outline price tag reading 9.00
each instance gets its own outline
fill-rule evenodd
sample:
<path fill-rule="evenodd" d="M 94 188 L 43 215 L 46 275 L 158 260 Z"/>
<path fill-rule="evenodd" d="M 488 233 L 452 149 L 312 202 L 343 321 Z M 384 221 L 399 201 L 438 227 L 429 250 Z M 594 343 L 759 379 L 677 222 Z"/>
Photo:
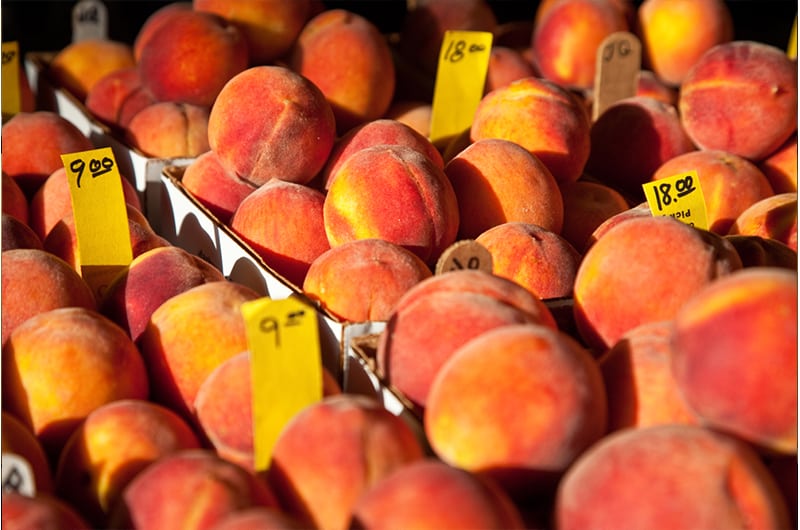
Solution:
<path fill-rule="evenodd" d="M 708 229 L 705 201 L 696 171 L 691 171 L 644 184 L 643 189 L 652 214 L 656 216 L 670 216 L 692 226 L 703 229 Z"/>

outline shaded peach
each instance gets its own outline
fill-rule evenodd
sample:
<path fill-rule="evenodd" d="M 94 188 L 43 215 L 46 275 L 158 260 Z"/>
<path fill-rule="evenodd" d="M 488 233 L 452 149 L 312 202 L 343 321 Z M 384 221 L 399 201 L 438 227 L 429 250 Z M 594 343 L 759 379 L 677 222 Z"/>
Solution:
<path fill-rule="evenodd" d="M 793 270 L 798 270 L 798 259 L 797 252 L 787 245 L 777 240 L 756 235 L 733 235 L 729 234 L 724 237 L 733 245 L 740 257 L 744 267 L 758 267 L 762 266 L 773 267 L 781 267 Z"/>
<path fill-rule="evenodd" d="M 180 181 L 185 188 L 223 224 L 228 224 L 234 212 L 244 198 L 255 190 L 256 186 L 233 173 L 223 166 L 216 152 L 209 150 L 198 156 L 186 166 Z"/>
<path fill-rule="evenodd" d="M 728 233 L 734 235 L 755 235 L 776 240 L 787 245 L 797 253 L 797 192 L 790 192 L 773 195 L 757 201 L 742 211 L 732 224 Z"/>
<path fill-rule="evenodd" d="M 484 93 L 503 87 L 516 80 L 537 75 L 537 72 L 532 64 L 519 50 L 506 46 L 494 44 L 491 49 L 484 88 Z"/>
<path fill-rule="evenodd" d="M 133 66 L 112 71 L 96 81 L 88 92 L 84 103 L 87 109 L 98 120 L 108 126 L 122 129 L 126 128 L 135 114 L 146 107 L 156 102 L 155 98 L 143 85 L 138 67 Z"/>
<path fill-rule="evenodd" d="M 33 476 L 35 491 L 39 493 L 53 493 L 54 489 L 53 474 L 48 459 L 40 442 L 31 429 L 15 416 L 3 409 L 2 414 L 2 454 L 9 453 L 22 457 L 30 466 Z"/>
<path fill-rule="evenodd" d="M 196 157 L 210 149 L 208 141 L 209 111 L 207 107 L 186 103 L 162 101 L 147 105 L 132 117 L 125 130 L 125 136 L 130 145 L 143 153 L 146 157 L 161 158 Z"/>
<path fill-rule="evenodd" d="M 430 135 L 430 125 L 432 109 L 432 104 L 427 101 L 406 100 L 402 101 L 395 99 L 385 113 L 385 117 L 389 119 L 393 119 L 407 125 L 428 139 Z"/>
<path fill-rule="evenodd" d="M 678 90 L 676 87 L 669 85 L 660 79 L 650 70 L 640 70 L 637 77 L 636 96 L 645 96 L 654 98 L 670 105 L 677 106 L 678 100 Z"/>
<path fill-rule="evenodd" d="M 57 84 L 69 91 L 83 103 L 90 90 L 97 81 L 109 73 L 115 70 L 132 67 L 136 65 L 131 45 L 125 42 L 113 40 L 106 38 L 92 38 L 70 43 L 56 53 L 47 68 L 49 74 Z"/>
<path fill-rule="evenodd" d="M 43 250 L 43 244 L 41 240 L 31 228 L 16 217 L 3 213 L 2 216 L 2 251 L 23 248 L 36 249 Z"/>
<path fill-rule="evenodd" d="M 163 26 L 168 26 L 173 17 L 181 17 L 185 11 L 189 11 L 193 9 L 193 2 L 189 1 L 174 1 L 166 4 L 153 11 L 144 21 L 138 29 L 132 46 L 135 60 L 138 63 L 141 57 L 142 49 L 147 41 L 151 38 L 154 33 Z"/>
<path fill-rule="evenodd" d="M 629 205 L 623 195 L 610 186 L 589 179 L 580 179 L 572 183 L 568 183 L 560 186 L 561 193 L 564 206 L 564 219 L 560 235 L 570 243 L 581 255 L 587 247 L 594 231 L 604 222 L 611 217 L 629 209 Z"/>
<path fill-rule="evenodd" d="M 3 171 L 2 174 L 2 213 L 10 215 L 25 224 L 29 224 L 29 214 L 30 208 L 27 197 L 20 186 L 15 179 Z"/>
<path fill-rule="evenodd" d="M 45 528 L 55 530 L 88 530 L 92 528 L 76 509 L 57 497 L 46 493 L 40 493 L 33 497 L 12 491 L 2 491 L 2 526 L 8 530 L 28 530 L 34 528 Z"/>
<path fill-rule="evenodd" d="M 214 526 L 214 530 L 304 530 L 305 528 L 298 519 L 293 517 L 279 509 L 259 506 L 238 510 L 228 515 L 222 519 Z"/>
<path fill-rule="evenodd" d="M 797 148 L 797 133 L 795 133 L 779 148 L 767 157 L 758 163 L 759 168 L 763 172 L 770 182 L 775 193 L 797 192 L 798 155 Z"/>
<path fill-rule="evenodd" d="M 634 206 L 612 215 L 604 221 L 598 225 L 589 237 L 583 251 L 584 252 L 606 233 L 612 228 L 618 224 L 632 218 L 643 217 L 653 217 L 648 202 L 642 202 Z"/>

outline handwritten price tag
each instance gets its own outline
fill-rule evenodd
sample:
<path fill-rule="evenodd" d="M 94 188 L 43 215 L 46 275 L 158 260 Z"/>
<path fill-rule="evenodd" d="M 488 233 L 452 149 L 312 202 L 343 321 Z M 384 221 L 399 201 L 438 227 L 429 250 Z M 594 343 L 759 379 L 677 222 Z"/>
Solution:
<path fill-rule="evenodd" d="M 488 68 L 493 36 L 491 32 L 463 31 L 446 31 L 440 52 L 432 102 L 430 138 L 437 145 L 444 144 L 470 127 L 477 107 L 482 97 Z"/>
<path fill-rule="evenodd" d="M 72 42 L 78 42 L 83 40 L 96 39 L 106 39 L 108 34 L 108 15 L 106 6 L 101 0 L 80 0 L 74 6 L 72 12 Z"/>
<path fill-rule="evenodd" d="M 636 36 L 628 32 L 615 32 L 604 39 L 598 47 L 596 57 L 596 64 L 594 88 L 593 119 L 596 120 L 608 106 L 621 99 L 634 96 L 637 89 L 637 78 L 641 65 L 641 43 Z"/>
<path fill-rule="evenodd" d="M 696 171 L 691 171 L 644 184 L 643 189 L 652 214 L 656 216 L 670 216 L 692 226 L 708 230 L 708 225 L 705 202 L 698 176 Z"/>
<path fill-rule="evenodd" d="M 31 497 L 36 495 L 35 481 L 31 466 L 24 458 L 12 453 L 2 453 L 2 492 L 13 491 Z"/>
<path fill-rule="evenodd" d="M 281 300 L 261 299 L 243 303 L 242 311 L 246 324 L 248 346 L 251 353 L 251 373 L 254 445 L 254 462 L 256 470 L 264 470 L 268 467 L 273 449 L 279 435 L 289 420 L 302 409 L 322 398 L 322 368 L 318 332 L 318 321 L 316 311 L 310 306 L 294 297 Z"/>
<path fill-rule="evenodd" d="M 21 109 L 20 81 L 19 48 L 18 42 L 17 41 L 2 43 L 2 115 L 5 117 L 10 117 L 18 113 Z"/>
<path fill-rule="evenodd" d="M 493 269 L 493 262 L 491 254 L 487 248 L 474 240 L 460 240 L 448 247 L 441 255 L 436 264 L 435 273 L 440 274 L 447 272 L 466 269 L 481 270 L 491 273 Z"/>
<path fill-rule="evenodd" d="M 126 205 L 120 176 L 111 147 L 60 155 L 69 181 L 80 263 L 82 275 L 93 289 L 98 297 L 102 297 L 105 288 L 117 273 L 132 261 L 132 251 Z"/>

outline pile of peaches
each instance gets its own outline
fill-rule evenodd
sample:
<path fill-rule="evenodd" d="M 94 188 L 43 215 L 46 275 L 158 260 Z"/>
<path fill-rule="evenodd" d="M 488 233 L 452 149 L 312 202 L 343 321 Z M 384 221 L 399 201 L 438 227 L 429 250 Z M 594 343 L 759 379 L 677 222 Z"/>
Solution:
<path fill-rule="evenodd" d="M 179 185 L 311 303 L 342 323 L 385 322 L 369 353 L 369 367 L 408 407 L 407 415 L 395 415 L 371 396 L 349 392 L 339 375 L 324 369 L 322 399 L 299 412 L 282 430 L 264 470 L 254 464 L 251 363 L 241 305 L 261 296 L 155 232 L 128 176 L 122 175 L 134 259 L 100 292 L 84 282 L 67 177 L 59 155 L 98 148 L 67 119 L 24 98 L 22 110 L 2 125 L 2 450 L 23 457 L 36 484 L 34 496 L 3 486 L 2 523 L 9 528 L 424 528 L 654 529 L 787 528 L 797 525 L 797 63 L 793 55 L 766 43 L 736 40 L 732 16 L 722 0 L 542 0 L 527 21 L 500 24 L 486 0 L 418 0 L 410 2 L 402 31 L 388 36 L 357 12 L 326 8 L 323 0 L 196 0 L 169 4 L 151 13 L 133 43 L 89 39 L 69 45 L 53 55 L 46 74 L 112 134 L 149 157 L 191 159 L 180 171 Z M 434 143 L 429 136 L 437 61 L 445 29 L 493 32 L 485 90 L 470 125 L 462 134 Z M 597 48 L 607 35 L 628 31 L 643 43 L 636 91 L 592 119 Z M 642 186 L 694 170 L 704 198 L 708 227 L 652 213 Z M 451 246 L 466 239 L 491 255 L 491 271 L 469 266 L 439 273 L 436 266 Z"/>

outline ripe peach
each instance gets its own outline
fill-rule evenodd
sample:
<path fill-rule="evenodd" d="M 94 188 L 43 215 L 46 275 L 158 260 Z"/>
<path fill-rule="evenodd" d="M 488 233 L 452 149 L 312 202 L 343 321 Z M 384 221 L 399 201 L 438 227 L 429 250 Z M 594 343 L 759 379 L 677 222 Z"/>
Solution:
<path fill-rule="evenodd" d="M 797 252 L 787 245 L 777 240 L 754 235 L 737 235 L 729 234 L 724 237 L 733 245 L 740 257 L 744 267 L 756 267 L 760 266 L 777 267 L 782 267 L 793 270 L 798 270 L 798 257 Z"/>
<path fill-rule="evenodd" d="M 572 182 L 581 176 L 590 151 L 590 132 L 591 124 L 588 111 L 577 97 L 555 83 L 536 77 L 527 77 L 485 95 L 478 104 L 470 131 L 470 141 L 475 141 L 487 138 L 500 138 L 516 142 L 538 157 L 547 167 L 559 183 Z"/>
<path fill-rule="evenodd" d="M 132 47 L 129 43 L 103 38 L 93 38 L 70 43 L 55 54 L 48 66 L 48 72 L 56 83 L 70 92 L 83 103 L 90 90 L 97 81 L 109 73 L 115 70 L 133 67 L 137 64 L 133 55 Z"/>
<path fill-rule="evenodd" d="M 2 414 L 2 453 L 8 453 L 20 456 L 30 465 L 36 493 L 53 493 L 54 489 L 53 474 L 48 459 L 40 442 L 31 429 L 15 416 L 3 409 Z"/>
<path fill-rule="evenodd" d="M 585 251 L 593 233 L 601 224 L 611 217 L 629 209 L 629 205 L 623 195 L 610 186 L 587 179 L 580 179 L 577 181 L 561 185 L 560 189 L 564 206 L 564 219 L 560 235 L 565 239 L 581 254 Z"/>
<path fill-rule="evenodd" d="M 160 7 L 151 13 L 145 20 L 135 36 L 133 44 L 133 53 L 137 64 L 141 57 L 142 50 L 145 44 L 160 27 L 164 26 L 168 26 L 173 17 L 181 17 L 185 11 L 191 11 L 194 4 L 190 1 L 174 1 Z"/>
<path fill-rule="evenodd" d="M 112 128 L 125 129 L 135 114 L 158 100 L 143 86 L 139 69 L 135 65 L 133 67 L 114 70 L 97 80 L 88 92 L 84 103 L 88 111 L 99 121 Z"/>
<path fill-rule="evenodd" d="M 775 240 L 785 244 L 797 253 L 797 191 L 772 195 L 759 200 L 752 204 L 739 214 L 732 224 L 728 233 L 735 235 L 755 235 Z"/>
<path fill-rule="evenodd" d="M 407 125 L 426 138 L 430 138 L 430 129 L 432 105 L 429 101 L 399 100 L 395 99 L 391 104 L 385 115 L 386 118 L 395 120 Z"/>
<path fill-rule="evenodd" d="M 196 157 L 210 149 L 208 141 L 209 113 L 208 107 L 170 101 L 163 101 L 150 104 L 142 109 L 132 117 L 125 130 L 125 137 L 128 143 L 148 157 L 159 158 Z"/>
<path fill-rule="evenodd" d="M 279 509 L 259 506 L 238 510 L 228 515 L 222 519 L 214 526 L 214 530 L 304 530 L 306 527 L 301 524 L 300 521 Z"/>
<path fill-rule="evenodd" d="M 724 0 L 644 0 L 637 9 L 637 21 L 634 30 L 642 42 L 642 57 L 643 65 L 654 72 L 658 78 L 672 86 L 678 86 L 702 55 L 714 46 L 731 41 L 734 35 L 734 26 L 732 13 Z"/>
<path fill-rule="evenodd" d="M 25 224 L 29 224 L 29 214 L 30 208 L 28 199 L 17 181 L 4 171 L 2 173 L 2 213 L 10 215 Z"/>
<path fill-rule="evenodd" d="M 674 375 L 680 389 L 689 404 L 709 426 L 738 436 L 765 450 L 788 454 L 797 452 L 797 273 L 783 268 L 756 267 L 738 271 L 699 290 L 676 314 L 672 334 Z"/>
<path fill-rule="evenodd" d="M 360 495 L 378 481 L 404 466 L 424 458 L 423 448 L 415 433 L 406 421 L 390 412 L 374 399 L 361 395 L 345 393 L 328 397 L 303 409 L 286 426 L 277 439 L 267 473 L 268 483 L 278 498 L 281 508 L 308 527 L 345 530 L 350 519 L 353 506 Z M 309 451 L 309 447 L 324 447 L 324 450 Z"/>
<path fill-rule="evenodd" d="M 95 311 L 81 307 L 63 307 L 35 315 L 17 327 L 8 338 L 3 348 L 3 406 L 33 430 L 51 460 L 55 460 L 67 440 L 85 417 L 101 405 L 123 398 L 147 399 L 149 390 L 149 383 L 142 357 L 134 344 L 121 328 Z"/>
<path fill-rule="evenodd" d="M 521 51 L 510 47 L 494 44 L 490 51 L 490 55 L 484 88 L 484 94 L 505 86 L 516 80 L 537 75 L 537 72 L 529 60 L 525 57 Z"/>
<path fill-rule="evenodd" d="M 43 244 L 41 240 L 31 228 L 16 217 L 3 212 L 2 217 L 2 251 L 21 248 L 43 249 Z"/>
<path fill-rule="evenodd" d="M 756 165 L 746 159 L 731 153 L 715 150 L 689 151 L 674 157 L 662 164 L 652 175 L 651 182 L 693 170 L 697 171 L 700 186 L 703 192 L 709 231 L 723 235 L 727 234 L 737 217 L 754 203 L 773 195 L 773 190 L 767 178 Z"/>
<path fill-rule="evenodd" d="M 678 107 L 684 129 L 693 142 L 701 149 L 720 149 L 758 162 L 775 152 L 797 130 L 797 65 L 782 50 L 770 45 L 753 41 L 733 41 L 715 46 L 702 55 L 687 73 L 681 85 Z"/>
<path fill-rule="evenodd" d="M 199 440 L 188 424 L 175 413 L 152 402 L 134 399 L 120 399 L 101 406 L 91 412 L 69 438 L 60 454 L 55 476 L 56 490 L 59 497 L 78 509 L 80 514 L 99 528 L 106 526 L 109 513 L 128 483 L 149 464 L 174 451 L 200 447 Z"/>
<path fill-rule="evenodd" d="M 262 184 L 271 178 L 276 178 L 304 184 L 310 182 L 323 167 L 331 151 L 336 135 L 336 125 L 332 108 L 319 88 L 307 79 L 285 67 L 277 66 L 257 66 L 248 69 L 233 77 L 223 88 L 211 109 L 208 134 L 209 145 L 218 155 L 222 164 L 230 171 L 256 185 Z M 257 107 L 260 112 L 252 112 Z"/>
<path fill-rule="evenodd" d="M 311 263 L 302 286 L 303 292 L 313 300 L 317 301 L 324 310 L 341 320 L 355 322 L 387 320 L 397 300 L 413 286 L 432 275 L 430 268 L 417 256 L 403 247 L 381 239 L 363 239 L 352 241 L 327 250 Z"/>
<path fill-rule="evenodd" d="M 249 61 L 247 44 L 241 32 L 233 25 L 221 17 L 211 13 L 190 9 L 173 11 L 167 23 L 155 28 L 141 46 L 138 66 L 143 84 L 157 100 L 189 104 L 201 107 L 210 107 L 225 84 L 234 76 L 248 67 Z"/>
<path fill-rule="evenodd" d="M 256 186 L 233 173 L 223 166 L 216 152 L 210 150 L 198 156 L 186 166 L 180 181 L 185 188 L 223 224 L 228 224 L 234 212 L 244 198 L 255 190 Z"/>
<path fill-rule="evenodd" d="M 764 464 L 751 448 L 731 437 L 701 427 L 682 425 L 662 425 L 648 428 L 622 430 L 605 437 L 584 452 L 568 471 L 559 485 L 555 505 L 554 521 L 557 528 L 565 530 L 594 528 L 637 529 L 659 527 L 709 529 L 755 526 L 774 529 L 788 528 L 789 514 L 775 483 Z"/>
<path fill-rule="evenodd" d="M 669 85 L 660 79 L 650 70 L 640 70 L 637 77 L 636 95 L 651 97 L 670 105 L 677 106 L 678 100 L 678 91 L 676 87 Z"/>
<path fill-rule="evenodd" d="M 261 257 L 269 267 L 298 288 L 302 285 L 311 263 L 330 247 L 326 233 L 323 216 L 324 194 L 318 190 L 298 183 L 275 179 L 260 186 L 243 200 L 230 219 L 230 228 Z"/>
<path fill-rule="evenodd" d="M 376 145 L 358 151 L 349 157 L 332 176 L 323 209 L 325 230 L 332 247 L 357 239 L 381 238 L 409 249 L 429 264 L 434 263 L 441 253 L 456 240 L 459 220 L 457 200 L 452 185 L 442 169 L 438 167 L 426 156 L 411 147 L 400 145 Z"/>
<path fill-rule="evenodd" d="M 612 228 L 618 224 L 632 218 L 643 217 L 653 217 L 649 204 L 646 202 L 642 202 L 636 205 L 611 216 L 597 226 L 597 228 L 591 233 L 583 250 L 584 252 L 603 236 Z"/>
<path fill-rule="evenodd" d="M 75 508 L 59 498 L 50 494 L 40 493 L 33 497 L 12 491 L 2 491 L 2 526 L 8 530 L 26 530 L 36 528 L 60 530 L 89 530 L 93 527 L 81 516 Z"/>
<path fill-rule="evenodd" d="M 611 228 L 586 251 L 577 272 L 574 285 L 574 317 L 580 334 L 588 346 L 601 352 L 615 344 L 627 331 L 644 323 L 671 319 L 684 304 L 702 287 L 742 267 L 741 261 L 731 244 L 718 235 L 697 229 L 670 217 L 653 217 L 641 216 L 628 219 Z"/>
<path fill-rule="evenodd" d="M 502 327 L 481 334 L 459 347 L 442 367 L 432 382 L 424 416 L 425 431 L 433 451 L 447 463 L 494 479 L 514 497 L 528 496 L 534 491 L 552 491 L 559 477 L 582 452 L 605 434 L 607 425 L 606 396 L 599 368 L 589 352 L 564 333 L 541 325 L 529 323 Z"/>
<path fill-rule="evenodd" d="M 797 148 L 797 133 L 795 133 L 779 148 L 767 157 L 758 163 L 759 168 L 763 172 L 770 182 L 775 193 L 797 192 L 798 155 Z"/>

